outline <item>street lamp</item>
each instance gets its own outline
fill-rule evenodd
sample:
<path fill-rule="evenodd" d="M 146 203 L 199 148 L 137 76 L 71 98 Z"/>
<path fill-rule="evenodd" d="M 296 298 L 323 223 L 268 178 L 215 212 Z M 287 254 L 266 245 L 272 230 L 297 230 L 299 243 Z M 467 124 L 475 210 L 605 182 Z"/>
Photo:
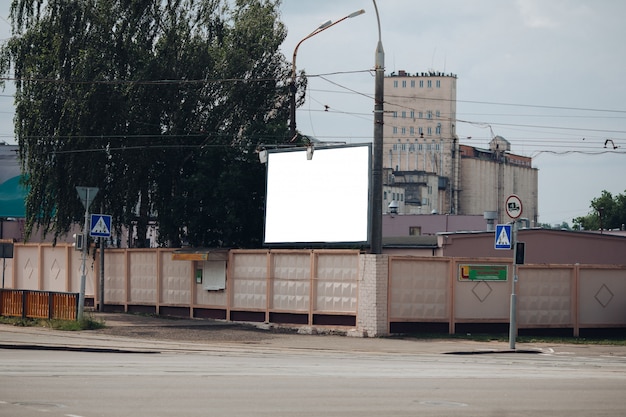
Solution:
<path fill-rule="evenodd" d="M 376 50 L 375 65 L 375 97 L 374 120 L 373 154 L 372 171 L 372 198 L 370 214 L 370 252 L 373 254 L 382 254 L 382 189 L 383 185 L 382 176 L 383 145 L 384 105 L 384 51 L 382 43 L 380 20 L 377 6 L 375 0 L 373 0 L 378 26 L 378 35 L 379 37 Z"/>
<path fill-rule="evenodd" d="M 306 40 L 339 23 L 347 19 L 355 17 L 365 13 L 365 10 L 361 9 L 350 14 L 334 22 L 330 20 L 326 21 L 316 28 L 315 30 L 298 42 L 294 50 L 292 64 L 290 94 L 290 141 L 293 142 L 296 138 L 296 94 L 297 90 L 296 85 L 296 57 L 299 46 Z"/>

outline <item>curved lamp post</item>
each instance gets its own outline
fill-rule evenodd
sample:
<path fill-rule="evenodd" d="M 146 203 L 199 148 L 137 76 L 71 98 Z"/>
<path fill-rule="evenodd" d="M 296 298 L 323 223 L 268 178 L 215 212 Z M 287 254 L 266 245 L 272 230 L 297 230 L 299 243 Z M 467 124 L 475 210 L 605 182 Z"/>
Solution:
<path fill-rule="evenodd" d="M 350 14 L 334 22 L 330 20 L 323 23 L 308 35 L 299 41 L 294 50 L 292 64 L 290 94 L 290 140 L 291 142 L 295 141 L 296 135 L 296 94 L 297 90 L 296 85 L 296 59 L 298 48 L 304 41 L 341 22 L 347 19 L 355 17 L 365 13 L 365 10 L 361 9 Z"/>

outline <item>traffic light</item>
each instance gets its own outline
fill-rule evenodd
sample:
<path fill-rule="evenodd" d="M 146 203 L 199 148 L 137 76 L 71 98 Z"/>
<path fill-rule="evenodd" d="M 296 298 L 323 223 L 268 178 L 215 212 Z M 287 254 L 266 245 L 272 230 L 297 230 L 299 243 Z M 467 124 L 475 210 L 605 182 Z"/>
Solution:
<path fill-rule="evenodd" d="M 524 264 L 525 254 L 525 242 L 516 242 L 515 251 L 515 264 L 519 265 Z"/>
<path fill-rule="evenodd" d="M 83 234 L 75 234 L 73 235 L 74 239 L 74 246 L 75 250 L 79 251 L 83 249 Z"/>

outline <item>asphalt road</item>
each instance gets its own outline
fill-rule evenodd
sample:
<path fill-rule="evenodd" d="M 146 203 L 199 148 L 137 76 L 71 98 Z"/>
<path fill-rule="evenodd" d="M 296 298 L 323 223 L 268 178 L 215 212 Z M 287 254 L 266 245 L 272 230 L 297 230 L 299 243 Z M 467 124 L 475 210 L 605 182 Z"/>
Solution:
<path fill-rule="evenodd" d="M 205 416 L 482 416 L 621 416 L 626 415 L 626 349 L 619 347 L 550 346 L 546 345 L 521 346 L 518 352 L 509 352 L 503 344 L 448 341 L 429 342 L 288 334 L 271 334 L 251 340 L 178 341 L 149 338 L 138 339 L 99 333 L 72 333 L 0 325 L 0 416 L 22 417 Z M 145 334 L 149 325 L 140 325 Z"/>

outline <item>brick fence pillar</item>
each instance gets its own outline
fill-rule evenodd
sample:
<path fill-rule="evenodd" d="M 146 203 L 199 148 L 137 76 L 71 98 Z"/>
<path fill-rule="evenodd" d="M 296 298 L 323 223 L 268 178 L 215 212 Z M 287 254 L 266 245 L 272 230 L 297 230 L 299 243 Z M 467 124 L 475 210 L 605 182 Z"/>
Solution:
<path fill-rule="evenodd" d="M 356 330 L 353 335 L 363 337 L 375 337 L 388 335 L 388 255 L 362 254 L 359 259 L 358 298 Z"/>

